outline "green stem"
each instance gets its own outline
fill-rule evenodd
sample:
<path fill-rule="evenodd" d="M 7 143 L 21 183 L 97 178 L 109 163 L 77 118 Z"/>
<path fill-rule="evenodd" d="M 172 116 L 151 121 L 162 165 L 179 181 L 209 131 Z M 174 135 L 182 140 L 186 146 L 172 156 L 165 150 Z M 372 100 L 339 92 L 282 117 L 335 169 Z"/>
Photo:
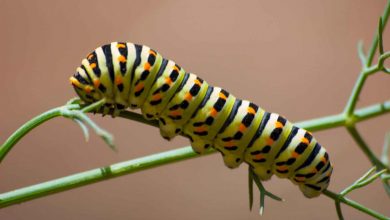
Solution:
<path fill-rule="evenodd" d="M 119 118 L 120 117 L 135 121 L 152 126 L 156 127 L 160 126 L 159 125 L 157 120 L 146 120 L 141 114 L 133 112 L 127 111 L 123 111 L 119 114 Z"/>
<path fill-rule="evenodd" d="M 379 70 L 379 67 L 378 66 L 374 66 L 373 68 L 366 69 L 363 71 L 362 71 L 357 80 L 355 84 L 350 97 L 345 108 L 344 112 L 347 116 L 351 117 L 352 116 L 356 106 L 358 98 L 364 85 L 367 78 L 370 74 L 374 73 Z"/>
<path fill-rule="evenodd" d="M 63 108 L 63 106 L 62 106 L 50 110 L 39 115 L 35 117 L 26 123 L 14 132 L 3 144 L 0 148 L 0 164 L 7 154 L 17 142 L 29 132 L 36 127 L 45 122 L 51 119 L 56 117 L 61 116 L 61 112 Z M 67 106 L 70 108 L 78 106 L 79 105 L 70 105 L 72 106 Z"/>
<path fill-rule="evenodd" d="M 341 208 L 340 201 L 336 200 L 335 201 L 336 210 L 339 220 L 344 220 L 344 219 Z"/>
<path fill-rule="evenodd" d="M 297 126 L 313 132 L 333 128 L 347 125 L 347 120 L 345 114 L 341 113 L 333 115 L 299 122 L 296 123 Z M 390 100 L 382 103 L 376 104 L 356 110 L 354 114 L 354 119 L 356 123 L 382 115 L 386 113 L 390 112 Z M 134 112 L 124 111 L 119 114 L 120 117 L 150 125 L 158 128 L 158 121 L 154 120 L 147 120 L 140 114 Z"/>
<path fill-rule="evenodd" d="M 36 127 L 45 122 L 56 117 L 61 116 L 67 117 L 78 121 L 78 123 L 85 122 L 100 136 L 114 149 L 111 135 L 104 130 L 99 127 L 86 116 L 83 112 L 88 112 L 97 109 L 105 103 L 104 99 L 92 104 L 87 106 L 80 111 L 77 111 L 81 108 L 79 104 L 72 104 L 75 100 L 74 98 L 65 105 L 55 108 L 54 108 L 39 115 L 30 120 L 18 129 L 1 145 L 0 150 L 0 164 L 5 157 L 10 151 L 17 142 L 29 132 Z"/>
<path fill-rule="evenodd" d="M 373 165 L 377 167 L 377 169 L 381 170 L 384 169 L 388 169 L 375 155 L 371 150 L 370 148 L 361 136 L 359 132 L 357 130 L 355 126 L 351 126 L 347 127 L 347 129 L 350 134 L 354 139 L 360 148 L 367 156 Z"/>
<path fill-rule="evenodd" d="M 354 201 L 350 200 L 347 198 L 343 197 L 338 194 L 328 190 L 324 190 L 323 193 L 323 194 L 332 199 L 336 201 L 338 201 L 354 208 L 368 214 L 369 215 L 378 219 L 383 220 L 388 220 L 389 218 L 371 209 L 367 208 L 364 206 Z"/>
<path fill-rule="evenodd" d="M 372 65 L 373 60 L 376 50 L 378 46 L 378 35 L 377 32 L 372 42 L 369 53 L 367 57 L 366 67 L 368 67 Z M 383 28 L 383 30 L 386 26 L 390 13 L 390 1 L 388 1 L 386 7 L 385 5 L 385 10 L 382 16 Z"/>
<path fill-rule="evenodd" d="M 160 153 L 132 160 L 112 165 L 107 167 L 95 169 L 35 185 L 0 194 L 0 207 L 4 207 L 35 199 L 48 195 L 72 189 L 93 183 L 132 173 L 162 165 L 180 161 L 201 156 L 193 152 L 191 146 Z M 300 127 L 314 131 L 322 130 L 346 125 L 346 120 L 343 113 L 337 115 L 316 119 L 295 123 Z M 357 110 L 356 115 L 356 120 L 361 121 L 390 112 L 390 101 L 384 103 L 374 105 Z M 139 114 L 131 112 L 122 112 L 119 116 L 155 126 L 157 126 L 156 121 L 147 121 Z M 37 117 L 41 120 L 48 120 L 45 113 Z M 211 150 L 206 154 L 210 154 L 217 151 Z M 60 108 L 54 108 L 51 112 Z"/>
<path fill-rule="evenodd" d="M 105 167 L 95 169 L 68 176 L 23 188 L 8 192 L 0 195 L 0 207 L 2 208 L 41 197 L 79 187 L 93 183 L 111 179 L 120 176 L 148 169 L 159 166 L 181 161 L 188 159 L 195 158 L 200 156 L 193 151 L 191 147 L 184 147 L 182 148 L 168 151 L 144 157 L 115 164 Z M 215 151 L 209 151 L 205 154 L 209 154 Z"/>
<path fill-rule="evenodd" d="M 379 67 L 378 65 L 374 69 L 371 67 L 372 63 L 376 50 L 378 46 L 378 33 L 376 33 L 369 51 L 369 53 L 366 60 L 366 64 L 363 68 L 355 84 L 350 97 L 348 101 L 344 111 L 347 116 L 352 116 L 359 96 L 363 87 L 365 81 L 370 74 L 376 72 Z M 382 17 L 383 25 L 383 29 L 385 28 L 390 12 L 390 0 L 389 0 L 386 5 L 385 10 Z"/>

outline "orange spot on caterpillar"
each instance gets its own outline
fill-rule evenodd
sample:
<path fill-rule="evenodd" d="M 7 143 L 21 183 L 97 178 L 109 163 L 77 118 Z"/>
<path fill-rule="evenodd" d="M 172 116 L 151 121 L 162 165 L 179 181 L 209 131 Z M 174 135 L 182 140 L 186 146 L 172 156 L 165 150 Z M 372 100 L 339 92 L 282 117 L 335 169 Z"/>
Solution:
<path fill-rule="evenodd" d="M 248 106 L 247 112 L 251 114 L 255 114 L 257 112 L 253 109 L 255 108 L 249 107 Z"/>
<path fill-rule="evenodd" d="M 325 165 L 327 161 L 325 157 L 321 157 L 321 160 Z"/>
<path fill-rule="evenodd" d="M 194 82 L 196 85 L 201 86 L 202 83 L 197 79 L 195 79 Z"/>
<path fill-rule="evenodd" d="M 95 69 L 97 65 L 95 64 L 97 63 L 91 63 L 90 66 L 92 69 Z"/>
<path fill-rule="evenodd" d="M 152 49 L 151 51 L 150 49 L 149 54 L 151 54 L 155 56 L 157 55 L 156 52 L 155 53 Z"/>
<path fill-rule="evenodd" d="M 265 156 L 261 154 L 258 154 L 254 156 L 255 159 L 260 160 L 265 158 Z"/>
<path fill-rule="evenodd" d="M 300 181 L 304 181 L 305 179 L 305 177 L 301 176 L 299 177 L 295 177 L 296 180 Z"/>
<path fill-rule="evenodd" d="M 171 111 L 169 115 L 172 116 L 177 116 L 182 115 L 182 113 L 180 109 L 179 110 Z"/>
<path fill-rule="evenodd" d="M 124 44 L 119 44 L 118 42 L 117 47 L 118 48 L 125 48 L 127 46 Z"/>
<path fill-rule="evenodd" d="M 144 69 L 146 70 L 150 70 L 151 67 L 149 62 L 146 62 L 144 65 Z"/>
<path fill-rule="evenodd" d="M 166 77 L 168 78 L 165 78 L 165 82 L 169 85 L 173 84 L 172 83 L 172 81 L 170 77 Z"/>
<path fill-rule="evenodd" d="M 241 123 L 239 127 L 239 131 L 241 132 L 245 131 L 246 127 L 245 125 Z"/>
<path fill-rule="evenodd" d="M 122 63 L 125 63 L 126 62 L 126 58 L 122 55 L 118 57 L 118 61 Z"/>
<path fill-rule="evenodd" d="M 162 97 L 161 93 L 158 93 L 152 96 L 152 100 L 157 101 L 155 100 L 160 100 Z"/>
<path fill-rule="evenodd" d="M 227 97 L 222 93 L 220 91 L 219 96 L 219 98 L 223 98 L 222 99 L 226 100 Z"/>
<path fill-rule="evenodd" d="M 115 84 L 118 85 L 123 83 L 123 78 L 119 75 L 118 74 L 115 78 Z"/>
<path fill-rule="evenodd" d="M 294 151 L 291 156 L 294 158 L 300 157 L 299 156 L 300 154 Z"/>
<path fill-rule="evenodd" d="M 278 128 L 282 128 L 283 126 L 284 125 L 280 122 L 278 121 L 275 123 L 275 127 Z"/>
<path fill-rule="evenodd" d="M 184 99 L 188 101 L 192 100 L 193 96 L 189 93 L 191 92 L 188 92 L 186 93 L 184 98 L 186 98 Z"/>
<path fill-rule="evenodd" d="M 217 111 L 215 108 L 212 108 L 210 112 L 210 115 L 214 117 L 216 116 L 218 112 Z"/>
<path fill-rule="evenodd" d="M 135 86 L 135 92 L 139 92 L 144 86 L 144 85 L 141 81 L 139 84 Z"/>
<path fill-rule="evenodd" d="M 309 140 L 307 138 L 303 137 L 301 140 L 302 143 L 309 144 Z"/>
<path fill-rule="evenodd" d="M 280 167 L 279 165 L 277 169 L 280 171 L 284 171 L 288 170 L 288 166 L 284 165 L 281 165 Z"/>
<path fill-rule="evenodd" d="M 94 79 L 93 82 L 95 88 L 98 88 L 100 84 L 100 80 L 98 79 Z"/>
<path fill-rule="evenodd" d="M 199 132 L 200 133 L 208 130 L 207 129 L 205 126 L 201 126 L 203 127 L 198 127 L 194 129 L 196 131 L 194 132 Z"/>
<path fill-rule="evenodd" d="M 225 142 L 224 147 L 232 147 L 236 145 L 234 140 L 229 140 L 231 141 Z"/>
<path fill-rule="evenodd" d="M 86 93 L 90 93 L 93 89 L 92 87 L 88 85 L 87 87 L 86 85 L 84 89 Z"/>
<path fill-rule="evenodd" d="M 88 60 L 92 59 L 94 55 L 93 54 L 89 54 L 87 57 Z"/>
<path fill-rule="evenodd" d="M 274 140 L 270 138 L 269 137 L 266 141 L 267 145 L 271 146 L 273 144 Z"/>

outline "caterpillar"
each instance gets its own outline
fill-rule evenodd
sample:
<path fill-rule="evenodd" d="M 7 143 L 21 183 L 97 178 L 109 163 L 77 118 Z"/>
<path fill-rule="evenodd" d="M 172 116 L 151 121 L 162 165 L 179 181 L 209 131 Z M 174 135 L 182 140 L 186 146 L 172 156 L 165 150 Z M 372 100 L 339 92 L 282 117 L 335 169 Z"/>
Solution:
<path fill-rule="evenodd" d="M 105 98 L 106 103 L 102 108 L 103 113 L 113 112 L 114 116 L 128 107 L 132 109 L 141 109 L 143 117 L 149 120 L 156 119 L 159 123 L 160 133 L 163 138 L 170 140 L 179 134 L 189 138 L 194 151 L 200 154 L 212 147 L 221 153 L 225 165 L 230 168 L 236 168 L 243 162 L 247 163 L 260 180 L 269 180 L 273 174 L 281 178 L 287 178 L 297 185 L 304 195 L 309 198 L 316 197 L 328 186 L 333 169 L 327 152 L 308 131 L 294 125 L 279 114 L 267 112 L 252 102 L 239 99 L 220 87 L 212 86 L 195 74 L 187 72 L 173 61 L 162 57 L 158 52 L 146 46 L 130 43 L 114 42 L 97 48 L 84 59 L 74 75 L 70 77 L 70 81 L 81 100 L 88 104 Z"/>

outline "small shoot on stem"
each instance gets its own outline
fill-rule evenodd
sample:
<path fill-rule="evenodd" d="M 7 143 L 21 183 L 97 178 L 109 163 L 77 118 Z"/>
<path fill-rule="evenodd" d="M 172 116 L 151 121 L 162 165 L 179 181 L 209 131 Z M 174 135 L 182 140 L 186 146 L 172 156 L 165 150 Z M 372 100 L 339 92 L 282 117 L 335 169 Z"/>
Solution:
<path fill-rule="evenodd" d="M 250 211 L 252 211 L 253 203 L 253 174 L 250 167 L 247 168 L 249 168 L 248 175 L 248 180 L 249 202 L 249 207 Z"/>
<path fill-rule="evenodd" d="M 383 19 L 381 16 L 379 20 L 378 31 L 378 41 L 379 55 L 378 66 L 382 71 L 386 73 L 390 73 L 390 69 L 387 69 L 384 65 L 385 60 L 389 57 L 390 57 L 390 55 L 387 51 L 387 53 L 384 52 L 383 39 L 383 30 L 384 28 L 383 23 Z"/>
<path fill-rule="evenodd" d="M 77 119 L 73 119 L 73 121 L 75 121 L 80 127 L 84 135 L 86 143 L 87 142 L 89 141 L 89 136 L 90 138 L 88 127 L 81 121 Z"/>
<path fill-rule="evenodd" d="M 389 166 L 389 154 L 390 138 L 390 132 L 389 132 L 385 135 L 385 139 L 383 148 L 381 156 L 381 160 L 384 165 Z"/>
<path fill-rule="evenodd" d="M 381 160 L 383 164 L 385 164 L 388 168 L 389 164 L 389 155 L 390 137 L 390 132 L 385 135 L 385 139 L 383 148 L 381 156 Z M 382 182 L 385 189 L 389 197 L 390 197 L 390 182 L 389 184 L 390 177 L 389 170 L 388 172 L 381 175 Z"/>
<path fill-rule="evenodd" d="M 68 101 L 67 101 L 65 106 L 73 105 L 74 104 L 81 105 L 81 101 L 79 97 L 75 97 L 73 98 Z"/>
<path fill-rule="evenodd" d="M 368 171 L 361 177 L 357 180 L 351 185 L 344 189 L 340 194 L 340 196 L 344 196 L 343 197 L 349 193 L 354 190 L 365 186 L 369 184 L 386 172 L 388 170 L 384 169 L 383 169 L 378 172 L 374 172 L 376 171 L 376 167 L 373 167 Z"/>
<path fill-rule="evenodd" d="M 252 210 L 253 200 L 253 181 L 255 182 L 259 190 L 260 194 L 260 205 L 259 214 L 262 215 L 264 210 L 265 201 L 265 196 L 267 196 L 275 200 L 280 201 L 284 201 L 284 199 L 279 197 L 268 191 L 265 188 L 262 184 L 260 180 L 251 167 L 248 168 L 249 184 L 249 198 L 250 210 Z"/>
<path fill-rule="evenodd" d="M 113 137 L 110 133 L 100 127 L 88 117 L 85 113 L 97 111 L 99 109 L 106 103 L 105 99 L 103 99 L 99 101 L 86 106 L 84 108 L 80 109 L 68 109 L 66 104 L 61 110 L 61 115 L 64 117 L 69 118 L 76 122 L 81 128 L 83 132 L 84 136 L 87 142 L 89 139 L 89 133 L 87 125 L 94 130 L 95 133 L 103 139 L 106 143 L 112 150 L 117 151 L 114 144 Z M 67 104 L 80 102 L 78 101 L 80 100 L 75 99 L 71 99 Z"/>
<path fill-rule="evenodd" d="M 366 65 L 366 61 L 367 62 L 364 49 L 364 45 L 362 40 L 361 39 L 358 43 L 358 55 L 361 62 L 363 69 Z"/>
<path fill-rule="evenodd" d="M 379 55 L 382 55 L 384 53 L 383 42 L 383 22 L 382 17 L 379 18 L 378 33 L 378 41 L 379 51 Z"/>
<path fill-rule="evenodd" d="M 335 200 L 336 211 L 338 216 L 339 220 L 344 220 L 343 214 L 342 213 L 341 204 L 339 200 Z"/>

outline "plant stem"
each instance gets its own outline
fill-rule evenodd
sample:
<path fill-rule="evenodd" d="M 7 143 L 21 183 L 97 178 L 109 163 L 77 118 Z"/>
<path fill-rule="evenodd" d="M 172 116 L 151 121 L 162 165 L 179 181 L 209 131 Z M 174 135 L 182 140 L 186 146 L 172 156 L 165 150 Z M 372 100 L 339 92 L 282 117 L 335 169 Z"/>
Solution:
<path fill-rule="evenodd" d="M 344 111 L 347 116 L 352 116 L 359 96 L 363 87 L 364 83 L 368 76 L 369 75 L 377 71 L 376 69 L 374 71 L 371 67 L 372 63 L 376 50 L 378 46 L 378 33 L 376 32 L 366 60 L 366 64 L 364 65 L 363 66 L 362 70 L 355 84 L 350 97 L 348 101 Z M 386 6 L 382 17 L 383 25 L 383 29 L 384 29 L 388 20 L 390 12 L 390 0 L 389 0 Z M 377 64 L 376 68 L 380 68 Z"/>
<path fill-rule="evenodd" d="M 364 206 L 354 201 L 350 200 L 349 199 L 339 195 L 339 194 L 333 192 L 328 190 L 324 190 L 323 193 L 323 194 L 332 199 L 336 201 L 338 201 L 352 207 L 361 211 L 368 214 L 369 215 L 378 219 L 384 220 L 388 220 L 389 218 L 371 209 L 367 208 Z"/>
<path fill-rule="evenodd" d="M 186 147 L 164 152 L 140 158 L 119 163 L 109 166 L 95 169 L 42 183 L 18 189 L 8 192 L 0 194 L 0 208 L 39 198 L 48 195 L 72 189 L 93 183 L 136 172 L 171 163 L 202 156 L 194 153 L 191 147 Z M 313 131 L 316 131 L 343 126 L 345 125 L 346 119 L 344 114 L 330 116 L 296 123 L 300 127 Z M 360 109 L 356 111 L 356 120 L 361 121 L 390 112 L 390 101 Z M 148 121 L 139 114 L 132 112 L 121 112 L 120 117 L 134 120 L 154 126 L 157 126 L 156 121 Z M 50 118 L 48 113 L 60 109 L 56 108 L 33 119 L 44 122 Z M 211 150 L 207 152 L 208 155 L 217 151 Z M 23 135 L 30 130 L 26 130 L 18 135 Z"/>
<path fill-rule="evenodd" d="M 376 33 L 371 45 L 368 56 L 367 57 L 366 67 L 367 67 L 371 66 L 376 50 L 378 46 L 378 34 Z M 387 5 L 385 7 L 385 11 L 383 12 L 382 19 L 383 25 L 383 29 L 385 28 L 390 14 L 390 1 L 387 1 Z"/>
<path fill-rule="evenodd" d="M 41 197 L 60 192 L 79 187 L 93 183 L 111 179 L 120 176 L 148 169 L 159 166 L 181 161 L 188 159 L 195 158 L 200 156 L 193 151 L 191 147 L 184 147 L 182 148 L 168 151 L 152 155 L 115 164 L 105 167 L 95 169 L 79 173 L 53 180 L 38 184 L 8 192 L 0 195 L 0 208 L 2 208 Z M 215 151 L 209 151 L 205 154 L 209 154 Z"/>
<path fill-rule="evenodd" d="M 342 126 L 346 126 L 347 120 L 345 114 L 341 113 L 333 115 L 319 118 L 317 118 L 308 120 L 300 122 L 294 123 L 299 127 L 303 128 L 312 132 L 333 128 Z M 390 112 L 390 100 L 382 103 L 376 104 L 359 109 L 355 110 L 354 117 L 355 123 L 359 122 L 379 116 L 386 113 Z M 140 114 L 133 112 L 128 111 L 124 111 L 119 114 L 120 117 L 150 125 L 158 128 L 158 122 L 155 120 L 147 120 Z"/>
<path fill-rule="evenodd" d="M 26 123 L 18 129 L 4 142 L 0 148 L 0 164 L 4 158 L 7 154 L 17 142 L 29 132 L 36 127 L 45 122 L 51 119 L 56 117 L 61 116 L 61 113 L 63 106 L 62 106 L 50 110 L 39 115 L 35 117 Z M 68 107 L 70 107 L 70 108 L 74 107 L 73 105 Z"/>
<path fill-rule="evenodd" d="M 355 126 L 349 126 L 351 127 L 347 127 L 347 129 L 350 134 L 354 139 L 357 143 L 360 148 L 367 156 L 373 165 L 377 167 L 377 169 L 381 170 L 386 168 L 387 169 L 388 169 L 374 154 L 371 150 L 370 148 L 361 136 L 359 132 L 357 130 Z"/>

